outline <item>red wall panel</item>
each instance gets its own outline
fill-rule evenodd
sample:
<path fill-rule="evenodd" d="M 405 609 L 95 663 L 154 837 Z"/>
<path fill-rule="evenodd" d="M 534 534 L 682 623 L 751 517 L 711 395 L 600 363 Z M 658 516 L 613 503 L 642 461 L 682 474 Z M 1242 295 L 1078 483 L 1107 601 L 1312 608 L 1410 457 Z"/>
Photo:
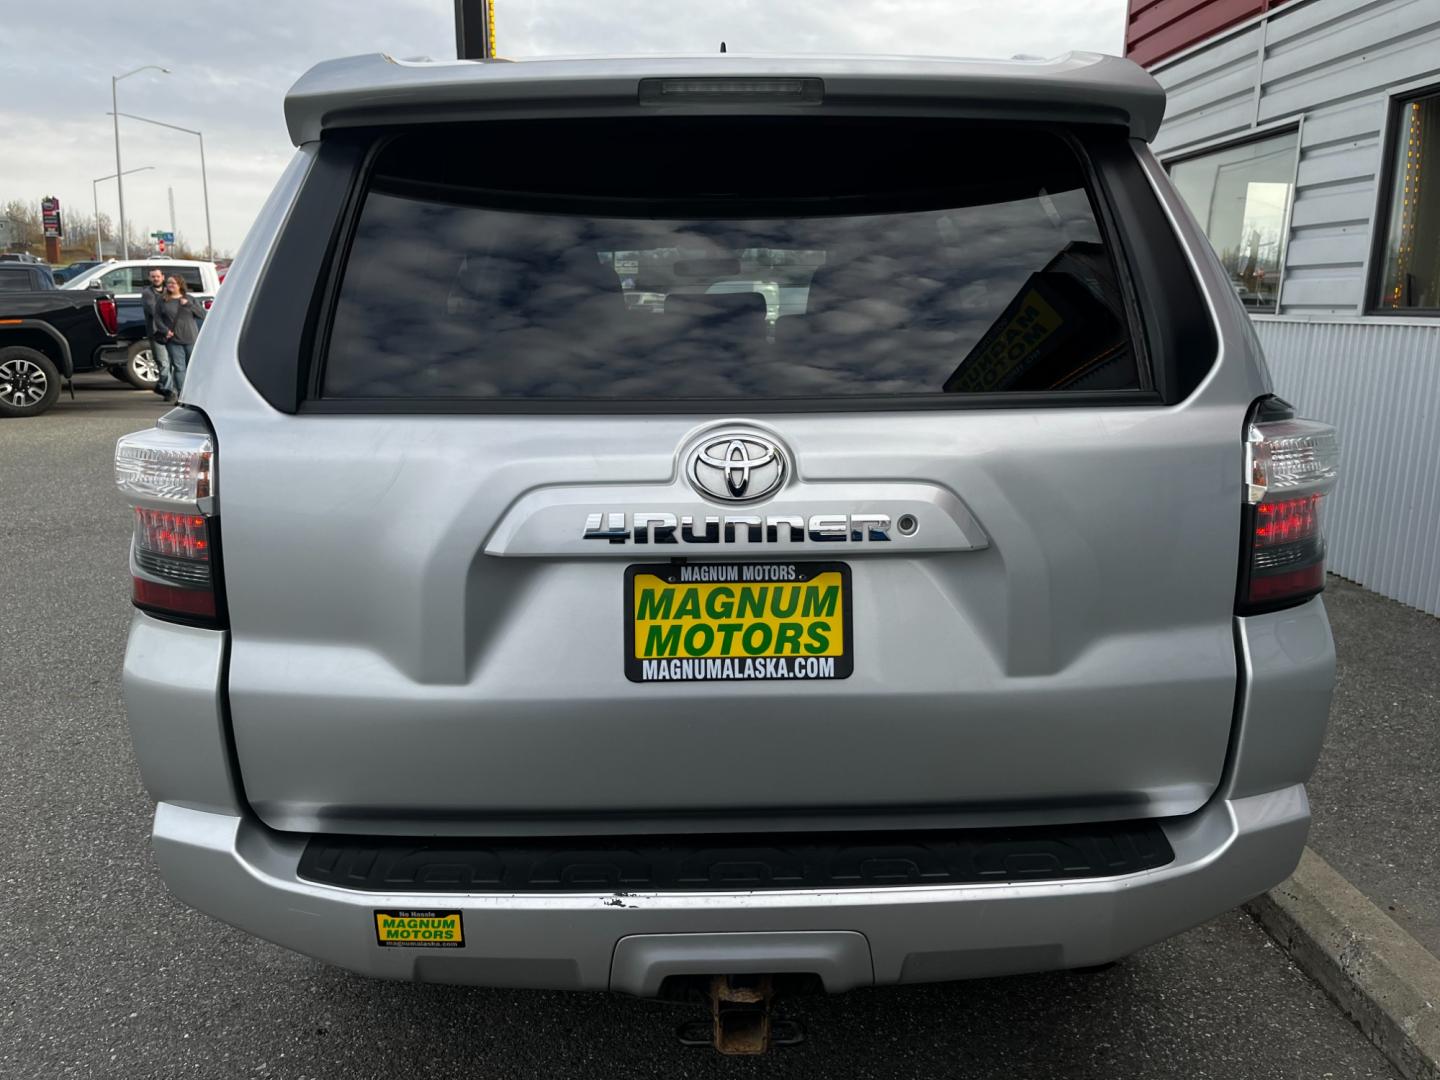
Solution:
<path fill-rule="evenodd" d="M 1220 31 L 1282 4 L 1288 0 L 1130 0 L 1126 33 L 1126 56 L 1143 65 L 1148 65 L 1209 38 Z"/>

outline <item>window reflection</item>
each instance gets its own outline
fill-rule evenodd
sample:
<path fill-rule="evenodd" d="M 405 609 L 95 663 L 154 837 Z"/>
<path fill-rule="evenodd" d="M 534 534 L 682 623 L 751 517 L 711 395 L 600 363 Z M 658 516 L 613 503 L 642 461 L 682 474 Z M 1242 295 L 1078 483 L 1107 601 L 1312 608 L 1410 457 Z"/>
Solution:
<path fill-rule="evenodd" d="M 448 151 L 441 180 L 427 174 L 422 153 L 395 151 L 395 172 L 380 171 L 367 194 L 342 280 L 322 381 L 326 397 L 359 397 L 638 400 L 850 397 L 1137 388 L 1138 376 L 1119 286 L 1072 151 L 1053 136 L 988 135 L 974 144 L 990 152 L 991 175 L 974 170 L 956 190 L 837 191 L 827 198 L 865 202 L 867 212 L 842 213 L 804 190 L 808 179 L 820 191 L 837 187 L 836 173 L 784 171 L 785 132 L 776 131 L 767 171 L 748 167 L 725 177 L 685 176 L 701 193 L 649 194 L 644 213 L 604 213 L 604 207 L 632 201 L 623 192 L 532 194 L 518 184 L 555 181 L 553 175 L 516 177 L 507 190 L 469 189 Z M 722 183 L 732 194 L 713 216 L 661 212 L 703 200 Z M 764 207 L 772 213 L 729 216 L 729 206 Z M 831 142 L 823 152 L 843 161 L 845 146 Z M 776 175 L 788 189 L 771 196 Z"/>
<path fill-rule="evenodd" d="M 1201 225 L 1231 277 L 1232 285 L 1247 309 L 1272 312 L 1278 308 L 1280 271 L 1283 264 L 1287 216 L 1294 186 L 1297 133 L 1293 131 L 1179 161 L 1170 167 L 1171 179 Z"/>

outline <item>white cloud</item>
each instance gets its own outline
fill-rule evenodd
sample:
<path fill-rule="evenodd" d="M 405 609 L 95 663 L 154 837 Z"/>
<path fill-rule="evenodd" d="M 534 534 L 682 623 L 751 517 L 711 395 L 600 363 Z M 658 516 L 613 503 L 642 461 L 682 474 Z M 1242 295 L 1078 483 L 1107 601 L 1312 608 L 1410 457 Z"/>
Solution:
<path fill-rule="evenodd" d="M 0 169 L 0 200 L 58 195 L 64 204 L 90 214 L 92 178 L 114 173 L 109 77 L 149 62 L 169 67 L 174 75 L 145 72 L 120 83 L 120 109 L 205 131 L 215 245 L 235 249 L 291 152 L 280 109 L 289 84 L 314 63 L 333 56 L 382 51 L 405 57 L 454 55 L 452 0 L 389 0 L 358 5 L 351 0 L 247 0 L 246 4 L 157 6 L 81 0 L 32 5 L 10 1 L 4 7 L 5 63 L 0 66 L 0 120 L 7 148 Z M 1052 55 L 1075 49 L 1116 52 L 1122 48 L 1125 0 L 735 0 L 679 0 L 637 8 L 594 0 L 495 0 L 499 52 L 510 57 L 595 53 L 710 53 L 725 39 L 731 52 L 826 52 L 981 56 Z M 122 119 L 123 165 L 156 167 L 126 179 L 127 216 L 138 225 L 168 229 L 167 189 L 174 189 L 177 226 L 193 244 L 203 243 L 204 227 L 197 142 L 190 136 Z M 114 181 L 100 186 L 101 210 L 115 214 Z"/>

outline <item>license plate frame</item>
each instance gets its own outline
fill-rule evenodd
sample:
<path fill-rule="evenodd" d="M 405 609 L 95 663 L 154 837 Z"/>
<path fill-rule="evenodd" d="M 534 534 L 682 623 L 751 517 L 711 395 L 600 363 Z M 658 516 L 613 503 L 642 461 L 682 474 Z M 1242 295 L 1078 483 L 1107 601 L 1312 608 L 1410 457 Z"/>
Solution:
<path fill-rule="evenodd" d="M 651 563 L 629 564 L 623 573 L 624 669 L 627 679 L 636 683 L 682 682 L 834 681 L 849 678 L 854 669 L 852 568 L 848 562 L 784 560 Z M 678 623 L 710 626 L 712 647 L 729 643 L 730 649 L 698 655 L 684 651 L 684 637 L 678 641 L 680 652 L 642 656 L 637 653 L 638 624 L 646 622 L 646 646 L 669 645 L 669 639 L 651 642 L 651 626 Z M 742 628 L 721 639 L 722 627 L 740 617 L 714 616 L 705 611 L 710 592 L 725 587 L 767 590 L 761 604 L 767 614 L 745 620 Z M 685 591 L 695 591 L 702 618 L 691 620 L 639 618 L 637 608 L 644 603 L 650 616 L 664 597 L 637 598 L 636 578 L 655 578 L 659 586 L 675 595 L 667 611 L 674 615 Z M 799 649 L 775 652 L 782 624 L 802 623 L 798 643 L 788 635 L 782 644 Z M 745 642 L 757 643 L 765 637 L 749 629 L 760 624 L 772 627 L 766 648 L 758 653 L 747 653 Z M 782 599 L 790 599 L 789 586 L 805 586 L 794 600 L 794 618 L 776 614 Z M 838 584 L 838 612 L 827 614 L 828 587 Z M 814 624 L 825 639 L 824 651 L 807 652 L 805 647 L 819 644 L 809 629 Z M 756 599 L 753 590 L 745 601 L 745 614 L 754 615 Z M 830 635 L 838 622 L 840 649 L 835 652 Z M 785 590 L 778 598 L 768 590 L 775 586 Z M 737 592 L 736 608 L 742 603 Z"/>

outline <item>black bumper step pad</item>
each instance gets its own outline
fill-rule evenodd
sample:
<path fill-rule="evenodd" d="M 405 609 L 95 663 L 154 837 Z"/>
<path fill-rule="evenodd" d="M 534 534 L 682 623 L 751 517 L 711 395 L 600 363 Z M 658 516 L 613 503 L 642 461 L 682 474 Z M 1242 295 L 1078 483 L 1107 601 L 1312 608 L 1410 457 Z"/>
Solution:
<path fill-rule="evenodd" d="M 546 893 L 613 891 L 728 891 L 1010 883 L 1111 877 L 1154 869 L 1172 862 L 1174 854 L 1157 821 L 1135 821 L 1082 825 L 987 829 L 519 838 L 409 838 L 320 835 L 311 838 L 298 865 L 300 878 L 352 890 L 381 892 Z"/>

